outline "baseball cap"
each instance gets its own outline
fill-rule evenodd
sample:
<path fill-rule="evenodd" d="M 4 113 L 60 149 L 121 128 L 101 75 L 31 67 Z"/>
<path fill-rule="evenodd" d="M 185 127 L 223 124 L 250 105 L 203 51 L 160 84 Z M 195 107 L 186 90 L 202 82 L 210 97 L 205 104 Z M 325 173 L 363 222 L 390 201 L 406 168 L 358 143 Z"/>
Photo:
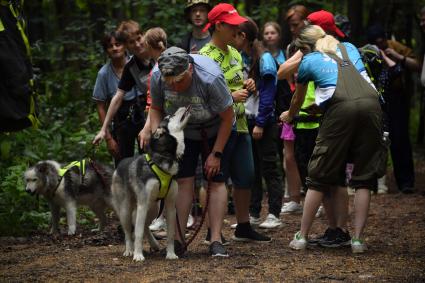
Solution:
<path fill-rule="evenodd" d="M 231 4 L 225 3 L 221 3 L 213 7 L 213 8 L 208 14 L 208 21 L 209 21 L 205 27 L 204 27 L 203 31 L 207 31 L 210 26 L 220 22 L 226 23 L 230 25 L 234 25 L 236 26 L 242 23 L 247 21 L 247 19 L 243 17 L 240 16 L 237 11 Z"/>
<path fill-rule="evenodd" d="M 190 57 L 185 50 L 174 46 L 163 51 L 158 59 L 158 67 L 161 72 L 162 76 L 177 76 L 179 75 L 188 69 L 190 61 Z"/>
<path fill-rule="evenodd" d="M 315 12 L 312 13 L 307 16 L 307 20 L 312 24 L 320 26 L 325 32 L 329 33 L 333 33 L 342 38 L 344 38 L 345 34 L 336 26 L 333 14 L 327 11 L 323 10 Z"/>

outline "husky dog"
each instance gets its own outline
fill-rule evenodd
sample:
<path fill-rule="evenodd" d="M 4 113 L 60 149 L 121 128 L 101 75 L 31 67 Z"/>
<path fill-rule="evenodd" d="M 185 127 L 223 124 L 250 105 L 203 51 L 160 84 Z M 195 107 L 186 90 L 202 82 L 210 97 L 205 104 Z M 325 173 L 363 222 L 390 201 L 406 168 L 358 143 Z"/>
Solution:
<path fill-rule="evenodd" d="M 76 220 L 77 204 L 88 205 L 95 213 L 100 221 L 100 229 L 102 230 L 106 223 L 106 216 L 104 211 L 107 206 L 111 206 L 110 197 L 110 190 L 111 178 L 113 170 L 106 166 L 89 162 L 75 162 L 70 164 L 69 168 L 62 169 L 60 164 L 55 161 L 47 160 L 38 162 L 36 165 L 26 170 L 24 174 L 26 185 L 26 192 L 32 194 L 43 195 L 47 200 L 51 210 L 52 233 L 59 233 L 60 208 L 64 207 L 66 210 L 68 229 L 68 235 L 74 235 L 76 231 Z"/>
<path fill-rule="evenodd" d="M 178 188 L 174 178 L 167 184 L 168 191 L 161 197 L 161 181 L 153 166 L 157 166 L 163 173 L 173 176 L 178 173 L 178 159 L 183 156 L 185 146 L 183 130 L 187 123 L 190 115 L 190 106 L 186 108 L 180 107 L 173 116 L 167 116 L 160 124 L 158 128 L 152 135 L 149 146 L 148 154 L 122 160 L 113 175 L 111 188 L 112 202 L 125 234 L 125 249 L 124 256 L 133 256 L 134 261 L 144 261 L 143 250 L 143 236 L 146 231 L 151 248 L 159 251 L 159 245 L 148 227 L 157 214 L 157 198 L 163 198 L 167 220 L 167 259 L 177 259 L 174 249 L 174 239 L 176 212 L 175 205 Z M 134 224 L 134 238 L 132 234 L 132 224 Z"/>

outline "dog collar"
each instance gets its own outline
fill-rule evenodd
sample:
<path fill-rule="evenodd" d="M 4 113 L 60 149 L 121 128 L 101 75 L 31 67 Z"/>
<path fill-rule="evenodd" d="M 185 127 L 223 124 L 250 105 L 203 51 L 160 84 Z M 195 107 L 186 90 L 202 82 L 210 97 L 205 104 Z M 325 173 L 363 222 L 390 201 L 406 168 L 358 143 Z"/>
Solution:
<path fill-rule="evenodd" d="M 156 164 L 152 161 L 150 156 L 147 154 L 145 154 L 145 158 L 152 171 L 155 175 L 160 183 L 160 187 L 159 192 L 157 199 L 158 200 L 160 200 L 165 199 L 168 193 L 170 188 L 173 175 L 170 174 L 162 169 Z"/>

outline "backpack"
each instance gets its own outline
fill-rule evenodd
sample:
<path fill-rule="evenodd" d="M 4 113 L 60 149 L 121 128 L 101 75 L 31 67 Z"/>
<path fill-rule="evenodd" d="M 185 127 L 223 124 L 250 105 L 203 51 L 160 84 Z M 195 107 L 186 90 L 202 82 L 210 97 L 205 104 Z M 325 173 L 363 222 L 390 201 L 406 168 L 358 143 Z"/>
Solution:
<path fill-rule="evenodd" d="M 36 105 L 36 95 L 33 89 L 33 83 L 32 79 L 33 75 L 30 57 L 30 48 L 28 39 L 25 33 L 25 24 L 21 16 L 20 9 L 23 4 L 12 4 L 12 1 L 0 1 L 0 8 L 0 88 L 0 132 L 8 132 L 21 130 L 30 126 L 37 127 L 39 123 L 37 116 Z"/>

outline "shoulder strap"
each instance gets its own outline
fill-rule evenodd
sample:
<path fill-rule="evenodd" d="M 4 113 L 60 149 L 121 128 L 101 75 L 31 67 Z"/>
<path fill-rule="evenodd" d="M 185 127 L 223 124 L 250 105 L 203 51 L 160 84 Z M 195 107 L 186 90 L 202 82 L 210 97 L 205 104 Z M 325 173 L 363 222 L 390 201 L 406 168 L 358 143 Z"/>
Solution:
<path fill-rule="evenodd" d="M 348 54 L 348 53 L 344 44 L 340 43 L 339 42 L 338 46 L 341 52 L 343 60 L 348 61 L 350 61 Z"/>
<path fill-rule="evenodd" d="M 149 76 L 150 71 L 145 74 L 143 74 L 142 69 L 141 71 L 137 64 L 135 60 L 134 62 L 129 68 L 132 75 L 140 91 L 145 95 L 146 95 L 147 91 L 147 79 L 145 83 L 142 82 L 141 79 L 142 76 Z"/>

